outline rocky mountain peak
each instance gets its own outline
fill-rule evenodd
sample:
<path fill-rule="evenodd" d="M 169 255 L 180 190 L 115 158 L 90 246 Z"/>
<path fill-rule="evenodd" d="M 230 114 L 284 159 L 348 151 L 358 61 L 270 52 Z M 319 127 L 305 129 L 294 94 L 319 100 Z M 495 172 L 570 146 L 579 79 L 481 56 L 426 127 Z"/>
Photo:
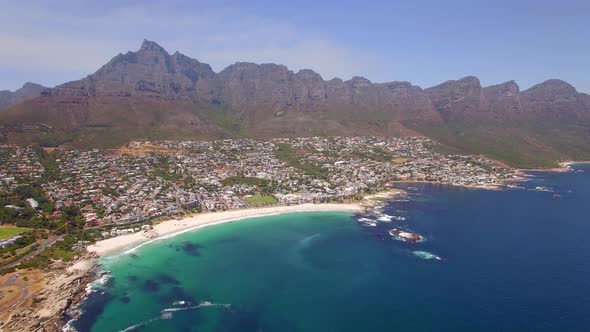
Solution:
<path fill-rule="evenodd" d="M 15 92 L 7 91 L 0 91 L 0 109 L 8 107 L 22 102 L 28 100 L 35 98 L 41 95 L 42 92 L 48 88 L 38 84 L 30 82 L 26 82 L 21 88 L 14 91 Z"/>
<path fill-rule="evenodd" d="M 520 91 L 519 87 L 515 81 L 511 80 L 506 82 L 495 85 L 489 86 L 484 88 L 484 95 L 491 98 L 500 97 L 514 97 L 518 95 Z"/>
<path fill-rule="evenodd" d="M 297 72 L 296 75 L 299 79 L 307 81 L 323 81 L 321 75 L 312 70 L 308 69 L 302 69 Z"/>
<path fill-rule="evenodd" d="M 468 85 L 481 88 L 481 84 L 479 78 L 475 76 L 467 76 L 455 81 L 463 85 Z"/>
<path fill-rule="evenodd" d="M 573 101 L 577 99 L 578 94 L 575 88 L 570 84 L 564 81 L 557 79 L 549 79 L 528 89 L 523 91 L 523 95 L 532 101 L 544 101 L 548 102 L 563 101 Z"/>
<path fill-rule="evenodd" d="M 564 142 L 575 135 L 575 152 L 584 150 L 584 160 L 590 157 L 590 140 L 587 129 L 590 122 L 590 96 L 577 92 L 573 86 L 561 80 L 549 80 L 521 92 L 514 80 L 482 88 L 480 80 L 475 75 L 449 81 L 424 90 L 407 82 L 374 83 L 358 75 L 346 81 L 336 78 L 326 81 L 314 70 L 304 69 L 294 72 L 282 65 L 238 62 L 216 74 L 209 65 L 177 52 L 170 54 L 160 45 L 145 39 L 138 50 L 117 55 L 95 73 L 84 78 L 49 90 L 29 82 L 16 92 L 0 91 L 0 109 L 4 99 L 11 105 L 21 97 L 33 99 L 0 111 L 0 124 L 9 123 L 12 127 L 4 127 L 6 140 L 20 141 L 23 136 L 19 124 L 33 122 L 46 124 L 53 128 L 56 140 L 80 133 L 80 143 L 92 145 L 95 135 L 104 135 L 105 141 L 113 142 L 113 133 L 121 133 L 121 137 L 145 138 L 144 134 L 158 127 L 164 137 L 227 137 L 236 134 L 260 137 L 326 135 L 413 135 L 422 134 L 477 151 L 512 160 L 526 148 L 532 152 L 521 159 L 527 163 L 538 155 L 563 159 Z M 553 124 L 558 131 L 547 131 Z M 108 125 L 109 130 L 94 130 Z M 541 131 L 548 134 L 540 137 Z"/>
<path fill-rule="evenodd" d="M 150 41 L 146 39 L 144 39 L 141 46 L 139 50 L 139 52 L 144 52 L 149 51 L 160 52 L 168 54 L 164 48 L 157 43 L 153 41 Z"/>
<path fill-rule="evenodd" d="M 371 81 L 364 77 L 360 76 L 353 76 L 349 81 L 349 82 L 356 83 L 363 83 L 370 84 L 371 82 Z"/>
<path fill-rule="evenodd" d="M 49 91 L 48 95 L 92 96 L 145 97 L 160 99 L 172 99 L 177 98 L 200 99 L 200 93 L 197 83 L 203 79 L 213 79 L 216 75 L 210 66 L 177 52 L 171 55 L 160 45 L 152 41 L 144 40 L 139 50 L 135 52 L 129 52 L 117 55 L 92 75 L 82 80 L 67 83 Z"/>
<path fill-rule="evenodd" d="M 457 80 L 450 80 L 435 86 L 425 89 L 428 93 L 432 95 L 436 95 L 441 94 L 448 95 L 452 94 L 460 96 L 470 95 L 478 93 L 481 88 L 481 84 L 478 78 L 474 76 L 468 76 Z"/>
<path fill-rule="evenodd" d="M 359 76 L 354 76 L 349 80 L 344 83 L 346 83 L 350 84 L 353 88 L 357 89 L 360 88 L 366 88 L 372 86 L 372 85 L 371 81 L 363 77 Z"/>
<path fill-rule="evenodd" d="M 24 83 L 21 89 L 40 89 L 42 90 L 47 88 L 43 86 L 42 85 L 31 82 L 28 82 Z"/>

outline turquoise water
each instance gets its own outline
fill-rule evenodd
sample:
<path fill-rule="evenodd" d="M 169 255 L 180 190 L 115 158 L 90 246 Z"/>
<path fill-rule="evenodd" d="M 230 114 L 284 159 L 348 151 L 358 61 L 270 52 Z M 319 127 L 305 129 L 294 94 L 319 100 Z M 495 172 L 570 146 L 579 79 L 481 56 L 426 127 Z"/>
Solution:
<path fill-rule="evenodd" d="M 363 228 L 349 213 L 299 213 L 253 219 L 210 227 L 144 245 L 133 253 L 103 259 L 103 270 L 110 271 L 108 281 L 91 294 L 83 307 L 84 313 L 75 325 L 79 331 L 441 331 L 590 331 L 590 243 L 587 239 L 590 232 L 590 166 L 578 166 L 578 173 L 538 173 L 523 189 L 498 192 L 421 184 L 400 185 L 411 193 L 409 202 L 391 202 L 383 209 L 386 214 L 404 216 L 406 220 Z M 425 242 L 412 244 L 393 240 L 386 232 L 394 227 L 417 232 L 427 237 Z M 532 190 L 537 186 L 548 187 L 552 192 Z"/>

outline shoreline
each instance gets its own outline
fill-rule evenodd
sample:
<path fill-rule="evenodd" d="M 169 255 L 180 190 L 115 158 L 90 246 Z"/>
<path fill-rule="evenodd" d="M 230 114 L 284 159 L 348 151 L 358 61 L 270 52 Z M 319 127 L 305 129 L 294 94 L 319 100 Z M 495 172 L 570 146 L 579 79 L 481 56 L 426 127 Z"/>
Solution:
<path fill-rule="evenodd" d="M 393 190 L 365 197 L 361 203 L 324 203 L 318 204 L 308 203 L 295 205 L 266 207 L 202 213 L 186 217 L 179 220 L 169 219 L 155 225 L 152 231 L 152 237 L 148 237 L 146 233 L 140 232 L 119 236 L 98 241 L 86 248 L 87 256 L 67 269 L 76 269 L 76 267 L 84 269 L 84 280 L 81 287 L 69 297 L 70 305 L 61 312 L 60 319 L 68 315 L 68 321 L 60 328 L 65 331 L 71 331 L 70 325 L 81 313 L 80 306 L 88 296 L 87 288 L 97 277 L 96 270 L 99 266 L 97 258 L 122 254 L 136 249 L 147 243 L 169 238 L 187 232 L 196 230 L 204 227 L 222 224 L 247 219 L 294 213 L 317 212 L 345 212 L 358 213 L 363 211 L 373 203 L 373 199 L 377 197 L 384 197 L 391 198 L 400 194 L 398 190 Z"/>
<path fill-rule="evenodd" d="M 366 195 L 360 203 L 308 203 L 293 205 L 252 208 L 215 212 L 207 212 L 185 217 L 179 220 L 173 219 L 166 220 L 154 226 L 153 230 L 148 234 L 141 232 L 118 236 L 98 241 L 87 247 L 87 251 L 99 257 L 107 256 L 133 249 L 145 243 L 169 237 L 206 226 L 214 225 L 246 219 L 276 215 L 286 213 L 309 212 L 328 212 L 332 211 L 355 212 L 360 212 L 369 205 L 373 204 L 372 199 L 390 199 L 403 193 L 404 191 L 394 188 L 387 191 L 370 195 Z M 392 183 L 426 183 L 459 187 L 468 189 L 501 190 L 506 189 L 506 182 L 529 180 L 525 177 L 519 177 L 491 185 L 460 185 L 430 181 L 404 180 L 396 181 Z M 558 163 L 560 167 L 543 169 L 515 169 L 517 173 L 524 173 L 528 171 L 567 172 L 571 171 L 571 165 L 590 163 L 590 161 L 566 161 Z"/>
<path fill-rule="evenodd" d="M 486 185 L 467 185 L 448 183 L 435 181 L 425 180 L 399 180 L 391 182 L 395 184 L 404 183 L 412 184 L 410 183 L 423 184 L 428 184 L 444 186 L 448 186 L 458 188 L 462 188 L 470 190 L 489 190 L 500 191 L 506 189 L 506 179 L 499 183 Z M 525 179 L 518 178 L 510 179 L 510 181 L 519 181 Z"/>
<path fill-rule="evenodd" d="M 590 164 L 590 161 L 564 161 L 557 164 L 559 165 L 558 167 L 548 168 L 540 168 L 522 169 L 518 169 L 518 171 L 523 172 L 531 171 L 534 172 L 568 172 L 572 171 L 572 165 L 581 164 Z"/>
<path fill-rule="evenodd" d="M 320 204 L 307 203 L 298 205 L 278 206 L 262 208 L 254 208 L 215 212 L 211 212 L 201 213 L 178 220 L 173 219 L 167 220 L 155 225 L 150 233 L 139 232 L 126 235 L 117 236 L 99 241 L 87 247 L 87 251 L 101 257 L 108 256 L 132 250 L 146 243 L 175 236 L 182 233 L 208 226 L 221 224 L 246 219 L 278 215 L 288 213 L 317 212 L 359 212 L 363 211 L 363 205 L 357 204 L 324 203 Z"/>
<path fill-rule="evenodd" d="M 343 212 L 360 213 L 382 202 L 405 196 L 407 192 L 402 189 L 396 188 L 394 184 L 403 183 L 423 183 L 483 190 L 506 190 L 506 182 L 517 181 L 528 181 L 529 179 L 521 175 L 528 170 L 520 169 L 514 169 L 520 177 L 496 184 L 481 186 L 461 185 L 431 181 L 405 180 L 393 181 L 391 186 L 388 190 L 366 195 L 360 201 L 353 203 L 311 203 L 242 209 L 216 212 L 206 212 L 184 217 L 180 219 L 169 219 L 155 225 L 149 233 L 139 232 L 110 238 L 99 241 L 87 247 L 86 250 L 92 258 L 86 258 L 84 264 L 89 264 L 93 267 L 86 271 L 86 278 L 85 285 L 89 284 L 97 277 L 92 271 L 99 266 L 96 258 L 121 255 L 134 250 L 148 243 L 176 236 L 189 231 L 195 231 L 200 228 L 247 219 L 293 213 L 316 212 Z M 74 312 L 70 317 L 72 322 L 79 314 L 79 306 L 88 295 L 85 288 L 73 297 L 73 304 L 69 309 Z M 590 161 L 579 162 L 567 161 L 560 164 L 558 171 L 572 170 L 568 165 L 580 163 L 590 163 Z M 556 171 L 551 169 L 540 169 L 544 171 Z"/>
<path fill-rule="evenodd" d="M 393 199 L 397 196 L 404 196 L 406 191 L 393 187 L 388 190 L 372 194 L 365 195 L 360 202 L 350 203 L 306 203 L 302 204 L 252 208 L 214 212 L 205 212 L 177 219 L 169 219 L 155 225 L 150 232 L 140 232 L 108 238 L 90 245 L 85 249 L 96 257 L 112 256 L 133 250 L 146 243 L 168 238 L 207 226 L 216 225 L 247 219 L 290 213 L 317 212 L 352 212 L 357 213 L 377 204 L 381 200 L 388 200 Z M 481 186 L 458 185 L 433 181 L 402 180 L 391 183 L 425 183 L 484 190 L 505 190 L 505 184 L 500 184 Z"/>

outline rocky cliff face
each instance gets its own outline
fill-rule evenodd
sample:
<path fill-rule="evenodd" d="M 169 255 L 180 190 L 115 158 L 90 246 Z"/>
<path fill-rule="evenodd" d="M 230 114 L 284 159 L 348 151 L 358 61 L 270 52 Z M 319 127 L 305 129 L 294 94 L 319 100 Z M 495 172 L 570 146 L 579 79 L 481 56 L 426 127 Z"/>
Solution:
<path fill-rule="evenodd" d="M 590 111 L 590 106 L 587 102 L 588 95 L 577 92 L 573 86 L 566 82 L 555 79 L 551 79 L 532 87 L 521 94 L 521 98 L 524 109 L 529 112 L 561 114 L 561 115 L 568 114 L 583 115 Z"/>
<path fill-rule="evenodd" d="M 427 95 L 418 87 L 406 82 L 394 82 L 375 84 L 359 76 L 346 81 L 338 79 L 325 80 L 316 72 L 306 69 L 296 73 L 281 65 L 272 64 L 236 63 L 217 73 L 213 72 L 210 66 L 176 52 L 171 55 L 163 48 L 154 42 L 145 40 L 138 51 L 119 54 L 96 72 L 81 80 L 67 83 L 45 91 L 41 99 L 26 107 L 27 118 L 34 118 L 30 108 L 47 109 L 40 119 L 58 127 L 75 127 L 89 124 L 109 122 L 102 113 L 110 114 L 112 108 L 126 109 L 125 105 L 136 108 L 143 104 L 164 103 L 167 110 L 181 108 L 173 117 L 188 120 L 193 123 L 202 122 L 198 115 L 200 110 L 219 109 L 230 110 L 242 123 L 242 128 L 250 132 L 267 129 L 271 132 L 280 132 L 293 120 L 307 122 L 322 114 L 332 120 L 325 128 L 333 128 L 342 133 L 348 132 L 343 127 L 349 127 L 360 119 L 364 122 L 361 127 L 380 127 L 381 133 L 385 133 L 390 127 L 402 128 L 398 121 L 422 117 L 432 121 L 440 121 L 440 116 L 434 109 Z M 141 122 L 141 118 L 148 115 L 131 112 L 135 118 L 131 119 L 122 112 L 116 115 L 118 123 Z M 59 103 L 64 110 L 58 115 L 50 105 Z M 156 119 L 159 125 L 171 117 L 163 116 Z M 343 125 L 337 121 L 338 116 L 351 123 Z M 185 111 L 187 104 L 192 114 L 177 114 Z M 321 133 L 313 128 L 304 128 L 314 132 Z M 7 119 L 18 119 L 8 114 Z M 300 131 L 292 128 L 293 135 Z M 70 122 L 72 126 L 63 126 Z"/>
<path fill-rule="evenodd" d="M 454 80 L 448 81 L 436 86 L 426 89 L 425 91 L 434 104 L 435 109 L 446 117 L 450 117 L 455 113 L 477 112 L 481 109 L 483 94 L 482 87 L 478 78 L 472 76 L 468 76 L 459 80 Z"/>
<path fill-rule="evenodd" d="M 201 80 L 214 78 L 215 74 L 209 65 L 203 64 L 196 60 L 177 52 L 171 55 L 155 42 L 144 40 L 138 52 L 129 52 L 117 55 L 95 73 L 81 80 L 67 83 L 47 91 L 46 96 L 76 96 L 109 97 L 156 98 L 169 99 L 182 98 L 207 99 L 208 93 L 202 89 Z"/>
<path fill-rule="evenodd" d="M 19 89 L 13 92 L 6 90 L 0 92 L 0 109 L 6 108 L 11 106 L 22 102 L 28 100 L 35 98 L 41 95 L 42 91 L 46 90 L 47 88 L 41 85 L 29 82 L 27 82 Z"/>
<path fill-rule="evenodd" d="M 71 82 L 43 91 L 42 96 L 0 112 L 0 121 L 16 128 L 20 123 L 40 122 L 62 132 L 93 132 L 85 136 L 100 140 L 100 135 L 121 136 L 112 142 L 121 143 L 130 138 L 167 137 L 223 137 L 240 135 L 255 136 L 344 135 L 428 135 L 471 152 L 489 152 L 504 149 L 504 144 L 519 142 L 538 151 L 552 151 L 552 158 L 559 155 L 558 147 L 571 141 L 571 135 L 563 135 L 565 129 L 575 127 L 576 136 L 585 142 L 590 126 L 590 96 L 578 92 L 568 83 L 558 80 L 549 80 L 524 91 L 513 81 L 482 88 L 479 78 L 471 76 L 446 82 L 424 90 L 407 82 L 374 83 L 360 76 L 344 81 L 340 79 L 324 80 L 318 73 L 307 69 L 294 72 L 281 65 L 237 62 L 216 74 L 208 65 L 179 53 L 170 54 L 155 42 L 145 40 L 138 51 L 118 55 L 93 74 L 78 81 Z M 550 135 L 561 137 L 558 143 L 547 137 L 551 125 L 564 130 L 552 131 Z"/>

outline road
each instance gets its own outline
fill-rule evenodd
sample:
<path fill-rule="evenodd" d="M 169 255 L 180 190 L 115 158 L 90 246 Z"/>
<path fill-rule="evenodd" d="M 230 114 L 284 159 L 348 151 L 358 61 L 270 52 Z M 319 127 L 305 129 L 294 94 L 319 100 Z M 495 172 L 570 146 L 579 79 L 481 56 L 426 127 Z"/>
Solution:
<path fill-rule="evenodd" d="M 37 249 L 30 253 L 13 262 L 0 266 L 0 269 L 7 269 L 12 268 L 17 266 L 24 261 L 25 261 L 35 256 L 47 248 L 51 246 L 57 242 L 63 239 L 64 235 L 60 235 L 62 236 L 58 236 L 49 238 L 42 243 Z"/>

